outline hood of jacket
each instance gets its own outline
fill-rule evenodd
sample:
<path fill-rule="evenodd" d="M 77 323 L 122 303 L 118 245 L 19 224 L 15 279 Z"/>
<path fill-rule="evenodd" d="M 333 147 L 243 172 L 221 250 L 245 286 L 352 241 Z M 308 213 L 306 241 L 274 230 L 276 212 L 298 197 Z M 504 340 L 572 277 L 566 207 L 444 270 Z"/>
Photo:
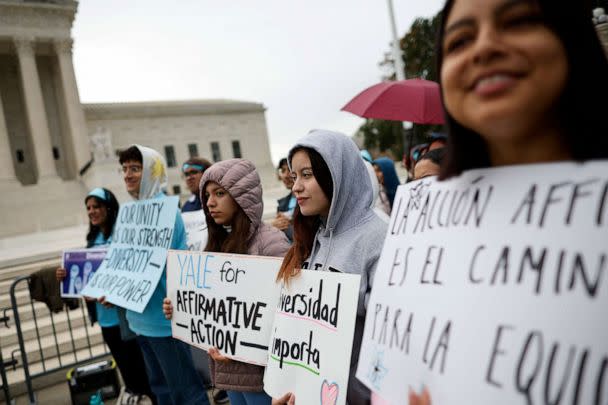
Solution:
<path fill-rule="evenodd" d="M 199 188 L 199 194 L 203 209 L 207 217 L 209 217 L 209 212 L 205 195 L 205 187 L 208 182 L 215 182 L 227 191 L 245 213 L 251 222 L 249 236 L 250 237 L 254 234 L 256 229 L 260 226 L 262 220 L 263 208 L 262 190 L 261 181 L 254 164 L 250 161 L 245 159 L 231 159 L 215 163 L 206 170 L 202 176 Z"/>
<path fill-rule="evenodd" d="M 347 136 L 339 133 L 325 130 L 314 130 L 298 141 L 290 151 L 288 157 L 290 167 L 294 153 L 300 147 L 310 148 L 318 152 L 326 163 L 330 171 L 333 183 L 333 194 L 329 214 L 325 224 L 325 232 L 337 235 L 357 225 L 369 212 L 373 199 L 373 187 L 362 157 L 355 143 Z"/>
<path fill-rule="evenodd" d="M 137 200 L 144 200 L 152 198 L 166 190 L 168 182 L 167 167 L 164 157 L 154 149 L 139 145 L 132 145 L 138 148 L 142 156 L 143 160 L 142 164 L 143 168 L 139 192 Z"/>
<path fill-rule="evenodd" d="M 392 207 L 397 188 L 400 184 L 396 171 L 394 164 L 394 161 L 386 157 L 380 157 L 373 161 L 373 164 L 377 165 L 381 170 L 383 174 L 384 184 L 385 190 L 390 202 L 391 207 Z"/>
<path fill-rule="evenodd" d="M 372 209 L 374 207 L 379 196 L 380 186 L 374 169 L 371 163 L 365 160 L 364 159 L 364 163 L 368 173 L 372 187 L 372 201 L 371 205 Z"/>

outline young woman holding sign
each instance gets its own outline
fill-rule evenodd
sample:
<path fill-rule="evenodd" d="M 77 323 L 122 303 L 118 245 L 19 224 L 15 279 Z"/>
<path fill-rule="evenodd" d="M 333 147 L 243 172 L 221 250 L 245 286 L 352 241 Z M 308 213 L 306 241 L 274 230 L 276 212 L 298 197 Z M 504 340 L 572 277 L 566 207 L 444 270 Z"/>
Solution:
<path fill-rule="evenodd" d="M 531 1 L 491 0 L 448 0 L 443 9 L 437 48 L 438 68 L 449 136 L 447 154 L 440 177 L 445 179 L 469 169 L 507 165 L 574 160 L 581 161 L 608 157 L 608 125 L 604 103 L 591 100 L 590 91 L 599 95 L 608 94 L 608 63 L 592 23 L 592 14 L 588 2 L 580 0 L 564 1 L 541 0 Z M 411 393 L 409 403 L 430 404 L 429 395 L 421 397 Z"/>
<path fill-rule="evenodd" d="M 124 319 L 124 309 L 113 307 L 107 308 L 97 302 L 87 300 L 87 307 L 92 324 L 97 322 L 101 328 L 103 338 L 116 362 L 125 383 L 125 386 L 116 404 L 129 403 L 143 403 L 156 400 L 149 386 L 142 354 L 134 334 L 129 333 L 125 320 L 122 326 L 119 317 L 120 310 Z M 85 204 L 89 220 L 89 230 L 87 236 L 87 248 L 106 246 L 110 243 L 119 208 L 119 204 L 115 196 L 110 190 L 103 188 L 95 188 L 85 197 Z M 57 268 L 56 273 L 57 279 L 61 281 L 65 278 L 67 273 L 65 268 Z"/>
<path fill-rule="evenodd" d="M 369 404 L 370 391 L 355 378 L 366 310 L 366 302 L 372 287 L 373 277 L 388 225 L 376 215 L 371 207 L 373 197 L 372 184 L 359 150 L 352 140 L 344 135 L 322 130 L 315 130 L 299 141 L 290 151 L 288 157 L 294 182 L 292 190 L 298 203 L 294 213 L 294 242 L 283 262 L 276 281 L 288 282 L 292 277 L 296 277 L 301 269 L 307 269 L 361 274 L 359 297 L 350 367 L 350 373 L 346 396 L 350 405 Z M 293 403 L 295 396 L 290 393 L 274 400 L 274 404 Z"/>
<path fill-rule="evenodd" d="M 262 256 L 283 257 L 289 248 L 289 243 L 284 233 L 262 222 L 263 206 L 261 181 L 256 169 L 252 162 L 242 159 L 232 159 L 213 164 L 203 175 L 200 186 L 201 199 L 207 222 L 209 237 L 205 251 L 214 252 L 246 254 Z M 270 405 L 271 399 L 263 390 L 264 367 L 232 360 L 222 356 L 216 348 L 211 348 L 208 353 L 212 359 L 210 363 L 212 381 L 216 387 L 227 391 L 232 405 Z M 170 299 L 165 298 L 163 308 L 166 318 L 171 319 L 173 309 Z"/>

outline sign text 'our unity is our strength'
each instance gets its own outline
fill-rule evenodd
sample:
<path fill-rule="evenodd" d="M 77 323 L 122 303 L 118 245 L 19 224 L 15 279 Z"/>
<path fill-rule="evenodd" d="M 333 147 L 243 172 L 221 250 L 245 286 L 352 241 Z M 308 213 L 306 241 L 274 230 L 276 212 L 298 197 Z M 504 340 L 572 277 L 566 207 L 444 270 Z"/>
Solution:
<path fill-rule="evenodd" d="M 162 275 L 167 257 L 167 251 L 171 245 L 178 206 L 178 196 L 138 201 L 123 204 L 120 208 L 111 243 L 106 256 L 100 267 L 83 291 L 83 295 L 95 297 L 105 296 L 107 301 L 119 306 L 139 312 L 143 312 L 155 289 Z"/>

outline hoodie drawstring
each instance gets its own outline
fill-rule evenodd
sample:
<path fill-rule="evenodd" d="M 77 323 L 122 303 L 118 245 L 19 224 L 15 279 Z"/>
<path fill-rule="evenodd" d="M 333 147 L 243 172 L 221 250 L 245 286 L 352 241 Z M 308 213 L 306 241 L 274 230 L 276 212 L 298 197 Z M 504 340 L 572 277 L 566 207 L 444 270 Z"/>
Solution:
<path fill-rule="evenodd" d="M 319 230 L 317 230 L 317 232 L 313 241 L 313 244 L 312 249 L 310 254 L 309 263 L 309 269 L 313 270 L 314 263 L 316 246 L 318 242 L 318 238 Z"/>
<path fill-rule="evenodd" d="M 327 271 L 328 262 L 332 246 L 333 236 L 333 228 L 330 228 L 329 231 L 330 234 L 328 247 L 326 257 L 325 257 L 322 270 L 325 271 Z"/>

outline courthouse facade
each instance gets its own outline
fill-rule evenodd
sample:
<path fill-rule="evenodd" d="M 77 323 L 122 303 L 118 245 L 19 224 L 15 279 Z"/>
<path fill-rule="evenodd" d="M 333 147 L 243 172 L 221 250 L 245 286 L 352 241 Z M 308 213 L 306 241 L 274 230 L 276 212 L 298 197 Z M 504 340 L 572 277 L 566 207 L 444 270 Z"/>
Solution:
<path fill-rule="evenodd" d="M 73 66 L 71 28 L 77 11 L 77 2 L 69 0 L 0 0 L 0 194 L 0 238 L 13 235 L 86 223 L 83 200 L 88 189 L 99 186 L 109 186 L 123 202 L 127 199 L 118 170 L 116 151 L 136 142 L 151 147 L 164 154 L 169 164 L 169 193 L 186 195 L 179 173 L 179 165 L 190 156 L 201 156 L 213 161 L 235 157 L 243 157 L 252 160 L 267 179 L 271 179 L 272 169 L 263 104 L 222 100 L 127 103 L 81 104 Z"/>

